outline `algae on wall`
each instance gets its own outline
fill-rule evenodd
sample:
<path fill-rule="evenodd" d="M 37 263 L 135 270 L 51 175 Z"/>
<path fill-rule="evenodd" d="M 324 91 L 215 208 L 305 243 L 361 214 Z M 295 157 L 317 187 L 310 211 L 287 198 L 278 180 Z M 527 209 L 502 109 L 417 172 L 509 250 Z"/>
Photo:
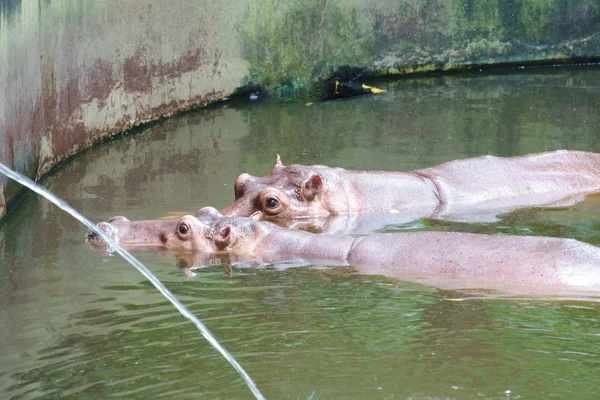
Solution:
<path fill-rule="evenodd" d="M 248 27 L 242 39 L 244 50 L 244 56 L 248 63 L 250 74 L 248 79 L 271 88 L 276 96 L 284 98 L 307 94 L 308 83 L 340 65 L 365 66 L 372 61 L 377 44 L 375 35 L 369 31 L 371 25 L 362 21 L 364 15 L 348 1 L 331 2 L 320 0 L 309 0 L 302 2 L 283 2 L 275 0 L 250 1 L 248 8 Z"/>
<path fill-rule="evenodd" d="M 515 63 L 533 63 L 542 61 L 596 58 L 600 55 L 600 4 L 594 0 L 509 0 L 500 2 L 496 0 L 406 0 L 369 2 L 357 0 L 349 0 L 334 2 L 323 0 L 309 0 L 302 2 L 277 2 L 273 0 L 253 0 L 248 4 L 247 29 L 241 31 L 243 50 L 250 72 L 247 80 L 266 86 L 278 97 L 306 96 L 323 77 L 345 65 L 364 68 L 364 72 L 373 75 L 383 75 L 466 68 L 476 65 Z"/>

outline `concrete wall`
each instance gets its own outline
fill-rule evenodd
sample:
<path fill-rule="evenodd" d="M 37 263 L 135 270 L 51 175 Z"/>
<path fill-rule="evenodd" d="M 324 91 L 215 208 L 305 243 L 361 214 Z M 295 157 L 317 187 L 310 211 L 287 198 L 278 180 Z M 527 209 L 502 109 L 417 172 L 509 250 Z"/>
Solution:
<path fill-rule="evenodd" d="M 39 178 L 63 160 L 105 138 L 143 123 L 226 98 L 237 88 L 251 82 L 261 84 L 278 97 L 310 96 L 323 78 L 342 65 L 357 66 L 373 74 L 402 74 L 420 71 L 456 69 L 471 65 L 573 59 L 590 59 L 600 57 L 600 4 L 595 0 L 480 0 L 339 0 L 308 0 L 172 1 L 116 0 L 112 2 L 85 0 L 9 0 L 0 3 L 0 162 L 31 177 Z M 21 193 L 19 186 L 2 177 L 0 181 L 0 218 Z"/>
<path fill-rule="evenodd" d="M 197 1 L 173 1 L 165 2 L 117 0 L 112 2 L 70 0 L 28 1 L 10 2 L 1 9 L 0 20 L 0 146 L 0 161 L 31 177 L 40 177 L 59 162 L 106 137 L 143 123 L 222 99 L 236 88 L 247 72 L 234 31 L 236 21 L 242 20 L 245 9 L 224 1 L 219 5 Z M 4 196 L 9 204 L 18 195 L 19 187 L 3 179 Z"/>

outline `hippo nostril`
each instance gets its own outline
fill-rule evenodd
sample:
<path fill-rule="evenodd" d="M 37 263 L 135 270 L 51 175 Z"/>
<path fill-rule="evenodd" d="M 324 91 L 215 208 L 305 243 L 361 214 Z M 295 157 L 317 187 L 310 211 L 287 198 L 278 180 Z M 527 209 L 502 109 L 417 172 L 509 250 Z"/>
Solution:
<path fill-rule="evenodd" d="M 88 232 L 86 236 L 86 240 L 90 241 L 95 240 L 95 239 L 97 235 L 95 232 L 91 231 L 89 232 Z"/>
<path fill-rule="evenodd" d="M 89 241 L 100 241 L 103 239 L 96 232 L 92 231 L 91 231 L 86 235 L 86 239 Z M 106 232 L 109 230 L 110 226 L 111 225 L 105 222 L 100 222 L 96 224 L 96 227 Z"/>
<path fill-rule="evenodd" d="M 106 222 L 100 222 L 96 224 L 97 228 L 113 240 L 118 242 L 119 237 L 118 230 L 115 226 L 110 223 Z M 97 244 L 104 243 L 104 238 L 103 240 L 102 234 L 92 231 L 90 231 L 86 236 L 87 240 Z"/>
<path fill-rule="evenodd" d="M 202 222 L 207 224 L 213 222 L 219 218 L 222 218 L 223 216 L 218 210 L 212 207 L 205 207 L 201 209 L 195 214 L 196 218 Z"/>
<path fill-rule="evenodd" d="M 86 240 L 93 243 L 98 243 L 103 242 L 102 238 L 95 232 L 93 231 L 89 231 L 86 236 Z M 104 230 L 106 229 L 101 227 L 99 227 Z M 96 225 L 99 226 L 100 224 Z"/>
<path fill-rule="evenodd" d="M 236 200 L 244 195 L 245 188 L 249 182 L 252 182 L 256 180 L 256 177 L 253 176 L 246 173 L 241 174 L 237 177 L 234 187 L 234 192 L 236 199 Z"/>
<path fill-rule="evenodd" d="M 245 184 L 250 181 L 255 179 L 256 178 L 247 173 L 243 173 L 237 177 L 240 184 Z"/>

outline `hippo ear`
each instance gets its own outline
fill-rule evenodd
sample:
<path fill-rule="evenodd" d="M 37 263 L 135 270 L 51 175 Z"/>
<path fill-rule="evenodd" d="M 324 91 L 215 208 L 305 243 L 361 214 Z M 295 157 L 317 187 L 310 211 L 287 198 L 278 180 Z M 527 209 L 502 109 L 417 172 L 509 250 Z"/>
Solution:
<path fill-rule="evenodd" d="M 277 153 L 276 164 L 275 162 L 275 167 L 282 167 L 284 166 L 281 161 L 280 155 L 278 154 Z"/>
<path fill-rule="evenodd" d="M 219 230 L 216 234 L 214 239 L 216 247 L 220 250 L 224 250 L 231 242 L 232 237 L 231 230 L 231 225 L 227 225 L 223 227 L 219 229 Z"/>
<path fill-rule="evenodd" d="M 317 174 L 315 174 L 308 179 L 304 184 L 302 190 L 303 196 L 305 200 L 312 201 L 321 191 L 323 186 L 323 182 L 321 176 Z"/>

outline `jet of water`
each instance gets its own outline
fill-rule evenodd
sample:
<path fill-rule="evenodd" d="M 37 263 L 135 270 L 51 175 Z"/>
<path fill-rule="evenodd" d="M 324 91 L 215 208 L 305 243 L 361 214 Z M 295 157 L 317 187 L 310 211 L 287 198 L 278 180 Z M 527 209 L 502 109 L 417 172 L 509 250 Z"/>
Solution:
<path fill-rule="evenodd" d="M 46 198 L 57 206 L 71 215 L 100 236 L 104 240 L 118 253 L 133 266 L 153 284 L 163 296 L 169 300 L 182 315 L 192 321 L 209 343 L 222 354 L 239 373 L 246 383 L 256 399 L 263 400 L 264 398 L 253 381 L 241 366 L 226 349 L 222 347 L 216 339 L 202 322 L 191 313 L 183 304 L 179 302 L 169 290 L 142 264 L 132 255 L 113 240 L 101 230 L 62 200 L 47 190 L 26 177 L 12 170 L 0 162 L 0 172 Z"/>

